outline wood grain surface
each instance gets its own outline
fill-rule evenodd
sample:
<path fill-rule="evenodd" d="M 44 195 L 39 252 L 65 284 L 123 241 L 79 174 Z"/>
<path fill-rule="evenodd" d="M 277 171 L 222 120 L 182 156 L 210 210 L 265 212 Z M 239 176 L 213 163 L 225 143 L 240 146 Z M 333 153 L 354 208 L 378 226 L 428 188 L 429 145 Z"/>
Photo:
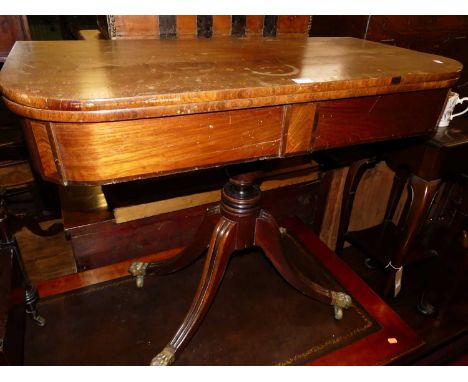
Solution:
<path fill-rule="evenodd" d="M 290 16 L 292 15 L 287 16 L 283 15 L 278 17 L 277 32 L 278 35 L 285 34 L 290 34 L 303 35 L 308 33 L 309 29 L 309 25 L 311 21 L 311 16 L 304 15 L 302 16 Z"/>
<path fill-rule="evenodd" d="M 51 127 L 58 159 L 61 166 L 62 182 L 81 182 L 110 183 L 118 179 L 127 179 L 142 178 L 165 173 L 176 172 L 257 158 L 274 157 L 278 155 L 281 138 L 282 120 L 282 107 L 272 107 L 185 116 L 105 123 L 83 124 L 70 123 L 64 124 L 54 123 Z"/>
<path fill-rule="evenodd" d="M 28 21 L 26 16 L 15 16 L 11 15 L 7 16 L 3 15 L 0 18 L 0 63 L 5 61 L 11 49 L 16 41 L 21 40 L 29 40 L 31 39 Z"/>
<path fill-rule="evenodd" d="M 61 178 L 58 166 L 55 160 L 57 154 L 54 154 L 55 146 L 51 144 L 48 129 L 48 124 L 42 121 L 26 120 L 24 122 L 24 129 L 27 144 L 32 158 L 32 162 L 35 167 L 42 175 L 46 180 L 56 181 Z"/>
<path fill-rule="evenodd" d="M 455 60 L 351 38 L 269 38 L 223 39 L 209 40 L 147 40 L 22 42 L 16 44 L 0 75 L 0 84 L 7 106 L 16 113 L 26 117 L 25 135 L 44 178 L 63 184 L 107 184 L 253 160 L 297 155 L 319 149 L 343 146 L 427 133 L 433 130 L 444 103 L 448 87 L 457 80 L 462 65 Z"/>
<path fill-rule="evenodd" d="M 433 90 L 308 103 L 157 118 L 94 123 L 63 123 L 26 120 L 24 132 L 39 171 L 44 178 L 65 185 L 98 185 L 145 178 L 260 159 L 277 158 L 303 154 L 318 150 L 430 133 L 434 130 L 445 100 L 447 89 L 433 89 Z"/>
<path fill-rule="evenodd" d="M 159 17 L 147 15 L 143 16 L 139 15 L 135 15 L 131 16 L 107 16 L 112 18 L 112 38 L 131 39 L 138 35 L 139 38 L 152 39 L 160 35 L 159 26 Z"/>
<path fill-rule="evenodd" d="M 217 15 L 219 16 L 213 16 L 213 34 L 222 36 L 226 36 L 230 35 L 231 31 L 232 20 L 231 19 L 232 17 L 228 15 L 222 15 L 224 16 Z"/>
<path fill-rule="evenodd" d="M 246 35 L 261 35 L 263 31 L 264 17 L 265 16 L 256 15 L 258 16 L 247 16 L 246 19 Z"/>
<path fill-rule="evenodd" d="M 459 62 L 446 58 L 352 38 L 248 38 L 242 39 L 221 38 L 210 40 L 203 39 L 193 40 L 49 41 L 17 42 L 0 74 L 0 86 L 8 105 L 14 112 L 32 118 L 53 121 L 100 121 L 130 119 L 302 102 L 436 88 L 449 87 L 455 83 L 462 68 Z M 303 79 L 304 83 L 296 83 L 293 79 Z"/>
<path fill-rule="evenodd" d="M 178 15 L 177 17 L 176 15 L 177 37 L 178 39 L 195 38 L 197 37 L 197 16 Z"/>
<path fill-rule="evenodd" d="M 446 89 L 437 89 L 424 92 L 414 92 L 343 100 L 323 102 L 319 103 L 316 139 L 314 149 L 325 149 L 331 147 L 347 146 L 351 144 L 362 143 L 414 135 L 435 130 L 447 93 Z"/>
<path fill-rule="evenodd" d="M 287 155 L 308 152 L 312 150 L 314 139 L 314 125 L 317 105 L 314 103 L 307 103 L 305 104 L 297 104 L 286 107 L 285 114 L 285 128 L 283 132 L 283 142 L 281 154 Z"/>

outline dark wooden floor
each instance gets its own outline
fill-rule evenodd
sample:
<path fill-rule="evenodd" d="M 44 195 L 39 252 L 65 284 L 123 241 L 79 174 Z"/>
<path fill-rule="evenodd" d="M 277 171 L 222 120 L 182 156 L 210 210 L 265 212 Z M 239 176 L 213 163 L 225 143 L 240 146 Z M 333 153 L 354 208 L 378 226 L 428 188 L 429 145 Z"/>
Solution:
<path fill-rule="evenodd" d="M 421 283 L 422 275 L 426 272 L 432 276 L 431 287 L 429 298 L 437 305 L 443 298 L 447 284 L 450 280 L 451 275 L 441 267 L 436 258 L 405 268 L 402 291 L 398 298 L 387 301 L 390 306 L 421 336 L 426 343 L 424 347 L 404 359 L 398 361 L 399 364 L 468 364 L 468 298 L 464 293 L 467 289 L 467 278 L 459 289 L 443 320 L 439 322 L 432 318 L 422 316 L 416 309 L 417 296 L 422 287 Z M 71 248 L 63 233 L 51 238 L 39 238 L 26 231 L 16 234 L 30 277 L 36 282 L 47 280 L 76 272 Z M 379 269 L 371 270 L 365 267 L 363 254 L 353 247 L 346 249 L 343 258 L 375 291 L 380 292 L 383 287 L 384 270 Z"/>

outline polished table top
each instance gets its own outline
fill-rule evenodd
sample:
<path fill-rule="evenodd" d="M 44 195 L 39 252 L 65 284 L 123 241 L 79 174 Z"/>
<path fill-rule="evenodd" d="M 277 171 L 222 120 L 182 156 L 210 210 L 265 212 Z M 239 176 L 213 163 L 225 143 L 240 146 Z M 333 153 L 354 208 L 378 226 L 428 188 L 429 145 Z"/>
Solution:
<path fill-rule="evenodd" d="M 41 114 L 36 110 L 30 110 L 31 117 L 50 120 L 71 122 L 79 115 L 80 121 L 98 121 L 155 116 L 187 114 L 196 112 L 282 104 L 445 87 L 452 86 L 461 73 L 462 65 L 458 62 L 447 58 L 353 38 L 272 38 L 250 39 L 221 39 L 173 40 L 69 41 L 52 41 L 16 42 L 0 75 L 1 92 L 8 101 L 18 104 L 19 110 L 38 109 L 51 112 Z M 118 113 L 114 117 L 105 111 L 131 109 L 132 113 Z"/>
<path fill-rule="evenodd" d="M 16 42 L 0 74 L 0 84 L 5 103 L 14 112 L 25 117 L 25 135 L 38 168 L 44 178 L 62 184 L 105 184 L 246 161 L 303 154 L 315 150 L 426 133 L 434 129 L 448 90 L 459 77 L 463 65 L 452 59 L 352 38 L 259 38 L 245 39 L 222 38 L 218 39 L 178 40 L 64 41 Z"/>

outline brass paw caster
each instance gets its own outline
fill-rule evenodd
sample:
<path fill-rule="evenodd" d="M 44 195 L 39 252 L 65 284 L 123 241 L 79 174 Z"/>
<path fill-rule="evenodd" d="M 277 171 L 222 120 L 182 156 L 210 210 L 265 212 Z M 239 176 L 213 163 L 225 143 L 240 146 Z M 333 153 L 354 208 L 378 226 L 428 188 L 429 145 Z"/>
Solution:
<path fill-rule="evenodd" d="M 175 360 L 175 350 L 170 347 L 165 347 L 158 355 L 153 358 L 150 364 L 152 366 L 168 366 L 172 364 Z"/>
<path fill-rule="evenodd" d="M 130 265 L 128 271 L 132 276 L 136 277 L 136 285 L 138 288 L 142 288 L 144 283 L 144 277 L 146 273 L 146 269 L 149 263 L 141 262 L 135 262 Z"/>
<path fill-rule="evenodd" d="M 332 302 L 331 304 L 334 308 L 334 315 L 336 320 L 341 320 L 343 316 L 343 309 L 346 309 L 350 307 L 352 303 L 352 299 L 351 298 L 348 294 L 341 292 L 336 292 L 332 291 L 331 293 L 332 297 Z"/>

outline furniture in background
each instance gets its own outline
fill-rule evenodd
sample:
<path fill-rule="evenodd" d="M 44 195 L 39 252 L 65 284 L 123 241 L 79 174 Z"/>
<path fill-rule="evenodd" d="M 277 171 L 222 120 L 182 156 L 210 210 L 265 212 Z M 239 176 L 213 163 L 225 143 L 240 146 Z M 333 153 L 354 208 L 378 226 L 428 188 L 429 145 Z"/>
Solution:
<path fill-rule="evenodd" d="M 12 309 L 10 297 L 11 290 L 20 283 L 17 279 L 21 279 L 17 267 L 18 263 L 12 251 L 8 249 L 3 249 L 4 243 L 7 239 L 6 234 L 2 232 L 0 252 L 0 338 L 0 364 L 20 364 L 22 350 L 18 346 L 11 348 L 10 344 L 16 342 L 9 339 L 18 337 L 21 344 L 24 324 L 16 325 L 11 324 L 15 322 L 20 323 L 24 317 L 20 311 L 16 310 L 16 314 L 12 314 Z M 0 104 L 0 179 L 13 176 L 15 177 L 29 171 L 29 167 L 25 160 L 26 156 L 21 131 L 18 125 L 17 118 L 4 107 L 3 103 Z M 26 16 L 0 16 L 0 69 L 12 47 L 17 40 L 29 39 L 29 31 Z M 0 211 L 3 229 L 5 217 L 3 195 L 3 191 L 0 186 Z"/>
<path fill-rule="evenodd" d="M 45 230 L 38 223 L 42 220 L 46 220 L 43 214 L 44 208 L 35 177 L 30 168 L 27 158 L 22 157 L 22 146 L 18 146 L 18 141 L 11 138 L 11 134 L 0 135 L 0 147 L 5 150 L 0 161 L 0 243 L 1 255 L 13 260 L 20 273 L 25 295 L 26 313 L 42 327 L 46 322 L 38 313 L 36 307 L 39 296 L 36 288 L 31 282 L 21 256 L 20 250 L 14 234 L 24 227 L 39 236 L 51 236 L 63 231 L 62 224 L 55 223 Z M 9 267 L 10 272 L 14 272 L 14 267 Z M 6 261 L 6 265 L 12 261 Z M 6 268 L 1 272 L 7 272 Z M 5 312 L 9 311 L 5 308 Z M 7 279 L 10 280 L 12 276 Z"/>
<path fill-rule="evenodd" d="M 15 301 L 12 295 L 14 290 L 20 287 L 23 282 L 18 266 L 14 251 L 1 245 L 0 248 L 0 366 L 9 365 L 21 365 L 23 357 L 24 329 L 25 323 L 25 318 L 24 299 L 20 302 Z"/>
<path fill-rule="evenodd" d="M 444 243 L 438 253 L 441 257 L 445 266 L 454 276 L 451 283 L 448 287 L 448 290 L 444 300 L 440 304 L 438 308 L 437 321 L 442 321 L 448 307 L 467 272 L 468 268 L 468 178 L 467 173 L 460 174 L 460 180 L 462 191 L 461 200 L 455 211 L 448 233 L 447 237 L 445 237 Z M 425 294 L 423 290 L 421 301 L 419 301 L 418 308 L 423 313 L 432 313 L 424 298 Z"/>
<path fill-rule="evenodd" d="M 55 224 L 44 230 L 38 223 L 42 220 L 46 220 L 53 212 L 45 201 L 51 199 L 43 197 L 47 193 L 51 196 L 53 192 L 45 192 L 42 186 L 42 180 L 36 177 L 29 164 L 29 157 L 18 117 L 12 113 L 1 102 L 0 107 L 0 254 L 2 281 L 2 299 L 0 303 L 0 363 L 11 364 L 21 364 L 22 351 L 21 346 L 24 327 L 24 315 L 25 311 L 40 327 L 45 324 L 44 318 L 40 316 L 37 310 L 37 304 L 39 296 L 36 288 L 31 282 L 24 264 L 19 247 L 15 238 L 15 233 L 25 227 L 35 234 L 42 236 L 54 235 L 64 230 L 61 224 Z M 16 41 L 27 40 L 31 39 L 28 22 L 26 16 L 0 16 L 0 65 L 2 66 Z M 11 294 L 16 289 L 24 289 L 24 304 L 14 303 Z"/>
<path fill-rule="evenodd" d="M 354 37 L 453 58 L 461 62 L 464 67 L 460 74 L 460 80 L 452 88 L 462 96 L 467 96 L 468 66 L 468 16 L 392 16 L 378 15 L 346 16 L 336 16 L 314 15 L 310 24 L 310 37 Z M 394 172 L 381 162 L 371 171 L 367 171 L 355 200 L 355 208 L 350 220 L 350 226 L 354 230 L 365 229 L 377 224 L 383 219 L 386 209 L 388 194 L 392 186 Z M 335 249 L 341 206 L 342 192 L 350 163 L 342 163 L 345 167 L 326 170 L 324 176 L 331 178 L 330 183 L 329 197 L 322 227 L 321 237 L 331 249 Z M 400 210 L 400 206 L 397 210 L 397 216 Z M 372 199 L 372 203 L 367 202 Z"/>
<path fill-rule="evenodd" d="M 45 326 L 45 320 L 39 313 L 37 307 L 39 296 L 36 286 L 31 282 L 24 264 L 20 249 L 15 237 L 16 232 L 25 227 L 35 234 L 42 236 L 51 236 L 63 231 L 62 224 L 54 224 L 44 230 L 38 223 L 39 216 L 32 199 L 28 195 L 28 190 L 33 190 L 33 196 L 35 188 L 34 180 L 27 165 L 23 167 L 24 172 L 16 173 L 14 177 L 10 176 L 0 177 L 0 307 L 0 365 L 22 365 L 24 325 L 25 312 L 38 326 Z M 24 294 L 23 303 L 19 302 L 14 294 L 22 290 Z M 0 171 L 4 169 L 0 165 Z"/>
<path fill-rule="evenodd" d="M 4 63 L 11 49 L 16 41 L 25 40 L 31 40 L 28 22 L 26 16 L 0 16 L 0 63 Z"/>
<path fill-rule="evenodd" d="M 234 16 L 227 15 L 219 16 L 176 16 L 172 15 L 156 16 L 110 16 L 98 16 L 98 24 L 103 35 L 108 39 L 139 39 L 143 38 L 152 39 L 156 38 L 167 39 L 181 39 L 230 37 L 251 37 L 302 36 L 308 36 L 312 16 L 278 16 L 270 15 L 264 16 L 260 15 L 252 16 Z"/>
<path fill-rule="evenodd" d="M 440 132 L 429 143 L 436 147 L 441 154 L 437 156 L 434 167 L 439 174 L 443 182 L 440 188 L 440 195 L 429 217 L 427 226 L 422 239 L 422 250 L 429 252 L 434 255 L 442 266 L 436 274 L 431 273 L 427 275 L 424 288 L 420 295 L 417 307 L 422 314 L 431 315 L 438 311 L 436 319 L 440 322 L 443 318 L 448 307 L 459 287 L 468 267 L 468 243 L 467 239 L 468 225 L 468 165 L 466 159 L 466 154 L 468 147 L 468 119 L 455 119 L 451 124 L 449 128 Z M 434 283 L 434 279 L 439 281 L 441 274 L 445 271 L 451 275 L 448 285 L 444 286 L 446 290 L 445 296 L 441 301 L 437 301 L 438 306 L 434 307 L 426 298 L 429 290 L 442 287 L 438 281 Z"/>
<path fill-rule="evenodd" d="M 2 178 L 15 176 L 17 172 L 19 177 L 26 172 L 28 172 L 27 153 L 18 118 L 12 113 L 1 102 L 0 107 L 0 161 L 2 169 L 0 173 Z M 15 42 L 21 40 L 30 40 L 29 28 L 26 16 L 0 16 L 0 68 L 1 68 Z"/>
<path fill-rule="evenodd" d="M 370 258 L 374 260 L 388 271 L 384 292 L 385 297 L 397 295 L 400 291 L 403 270 L 406 265 L 427 257 L 430 253 L 421 249 L 430 239 L 428 235 L 434 234 L 434 229 L 427 229 L 425 223 L 432 218 L 430 209 L 433 205 L 442 182 L 460 178 L 467 171 L 466 150 L 468 141 L 466 137 L 466 120 L 461 119 L 453 121 L 452 126 L 446 130 L 440 130 L 432 139 L 407 146 L 394 147 L 386 152 L 382 151 L 374 156 L 355 161 L 350 167 L 344 187 L 336 252 L 341 253 L 345 240 L 358 247 Z M 385 160 L 395 172 L 395 176 L 385 215 L 381 224 L 364 230 L 349 232 L 348 228 L 355 195 L 361 178 L 366 170 L 376 165 L 381 160 Z M 405 186 L 407 186 L 407 196 L 403 211 L 396 225 L 394 217 L 395 212 Z M 461 227 L 453 227 L 451 234 L 459 235 Z M 444 194 L 438 197 L 439 205 L 444 199 Z M 367 262 L 371 266 L 375 266 L 375 262 Z M 436 239 L 446 241 L 443 236 Z"/>
<path fill-rule="evenodd" d="M 405 16 L 401 15 L 341 16 L 329 16 L 320 15 L 313 16 L 310 27 L 310 36 L 316 37 L 320 36 L 347 37 L 355 37 L 424 52 L 453 58 L 463 63 L 464 67 L 461 73 L 459 82 L 454 86 L 454 90 L 464 96 L 468 96 L 467 88 L 468 76 L 467 64 L 468 60 L 468 16 L 425 16 L 417 15 Z"/>

